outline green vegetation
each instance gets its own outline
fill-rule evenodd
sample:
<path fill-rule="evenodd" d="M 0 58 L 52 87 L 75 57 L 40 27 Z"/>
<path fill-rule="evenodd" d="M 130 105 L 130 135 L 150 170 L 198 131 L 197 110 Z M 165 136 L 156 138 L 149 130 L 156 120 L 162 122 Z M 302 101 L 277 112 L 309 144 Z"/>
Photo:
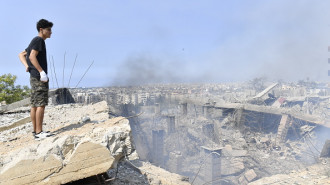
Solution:
<path fill-rule="evenodd" d="M 16 76 L 9 73 L 10 74 L 5 74 L 0 76 L 0 102 L 4 101 L 8 104 L 21 100 L 29 96 L 30 92 L 30 89 L 26 86 L 21 87 L 20 85 L 16 85 L 15 87 Z"/>

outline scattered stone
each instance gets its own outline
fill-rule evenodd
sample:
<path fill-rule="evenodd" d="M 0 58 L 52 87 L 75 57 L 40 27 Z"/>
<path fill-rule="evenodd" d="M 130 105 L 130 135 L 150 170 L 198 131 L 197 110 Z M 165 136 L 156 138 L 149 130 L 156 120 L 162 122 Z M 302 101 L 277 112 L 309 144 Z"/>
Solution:
<path fill-rule="evenodd" d="M 247 150 L 233 150 L 231 153 L 233 157 L 244 157 L 248 155 Z"/>
<path fill-rule="evenodd" d="M 30 132 L 31 127 L 31 123 L 16 127 L 0 133 L 1 138 L 5 141 L 0 143 L 0 185 L 11 184 L 29 184 L 34 185 L 63 184 L 81 179 L 95 179 L 95 174 L 104 174 L 105 171 L 117 169 L 119 173 L 115 172 L 117 180 L 110 182 L 115 185 L 137 184 L 135 185 L 154 184 L 189 184 L 187 177 L 182 176 L 172 173 L 148 163 L 140 161 L 139 167 L 133 167 L 125 164 L 130 160 L 138 161 L 139 157 L 132 144 L 131 137 L 131 129 L 128 120 L 122 117 L 108 119 L 107 106 L 106 102 L 94 103 L 96 104 L 82 106 L 76 104 L 49 106 L 45 115 L 45 130 L 49 130 L 57 135 L 36 142 Z M 121 181 L 119 177 L 123 177 Z"/>
<path fill-rule="evenodd" d="M 91 121 L 90 117 L 83 117 L 81 120 L 82 123 L 86 123 Z"/>
<path fill-rule="evenodd" d="M 238 180 L 240 185 L 247 185 L 248 183 L 248 182 L 244 175 L 240 176 Z"/>
<path fill-rule="evenodd" d="M 253 171 L 255 170 L 252 169 L 248 170 L 246 173 L 245 171 L 244 177 L 248 180 L 246 181 L 250 182 L 257 177 L 257 174 Z"/>
<path fill-rule="evenodd" d="M 292 171 L 290 173 L 284 174 L 279 174 L 268 177 L 265 177 L 249 183 L 249 185 L 253 185 L 272 184 L 284 185 L 287 184 L 318 184 L 330 184 L 330 171 L 329 158 L 325 164 L 320 163 L 313 165 L 304 170 Z"/>
<path fill-rule="evenodd" d="M 250 137 L 249 143 L 257 143 L 256 139 L 253 137 L 251 139 Z"/>
<path fill-rule="evenodd" d="M 262 137 L 260 140 L 261 143 L 269 143 L 270 139 L 269 141 L 269 138 L 265 137 Z"/>
<path fill-rule="evenodd" d="M 244 172 L 245 167 L 242 158 L 233 158 L 228 160 L 226 159 L 222 159 L 221 162 L 221 174 L 225 176 L 231 175 L 235 175 L 240 174 L 243 170 Z"/>
<path fill-rule="evenodd" d="M 0 184 L 61 184 L 92 176 L 106 172 L 110 168 L 116 166 L 120 158 L 127 152 L 124 148 L 131 148 L 131 146 L 127 146 L 121 141 L 126 138 L 130 139 L 130 129 L 128 120 L 121 118 L 116 118 L 107 121 L 101 125 L 97 125 L 97 130 L 95 125 L 91 124 L 87 124 L 76 130 L 68 130 L 53 137 L 47 138 L 40 142 L 32 140 L 25 141 L 17 140 L 17 142 L 25 142 L 25 147 L 21 148 L 5 154 L 5 158 L 14 160 L 7 160 L 3 161 L 4 165 L 0 170 Z"/>
<path fill-rule="evenodd" d="M 230 152 L 232 151 L 232 146 L 230 145 L 224 145 L 226 146 L 222 149 L 227 151 Z"/>

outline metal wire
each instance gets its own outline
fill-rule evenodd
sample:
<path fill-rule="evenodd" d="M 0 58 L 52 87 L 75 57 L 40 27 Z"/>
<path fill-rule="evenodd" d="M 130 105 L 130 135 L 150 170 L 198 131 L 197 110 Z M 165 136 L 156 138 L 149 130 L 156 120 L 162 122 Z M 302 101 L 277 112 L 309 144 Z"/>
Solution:
<path fill-rule="evenodd" d="M 316 151 L 316 153 L 317 151 L 319 155 L 320 153 L 320 152 L 311 141 L 312 139 L 309 133 L 312 131 L 310 131 L 306 133 L 302 138 L 308 147 L 310 153 L 309 153 L 306 151 L 304 152 L 310 155 L 312 155 L 312 156 L 316 161 L 318 157 L 314 153 L 312 149 L 312 146 Z M 297 120 L 298 121 L 293 121 L 293 124 L 297 125 L 299 127 L 303 126 L 303 125 L 299 119 L 299 121 Z M 293 129 L 295 134 L 296 134 L 297 138 L 299 136 L 296 130 L 297 129 Z M 309 140 L 309 144 L 308 142 Z"/>
<path fill-rule="evenodd" d="M 63 86 L 61 87 L 64 87 L 64 77 L 65 65 L 65 61 L 66 51 L 64 54 L 64 59 L 63 72 L 63 77 L 62 82 Z"/>
<path fill-rule="evenodd" d="M 194 182 L 196 178 L 200 172 L 200 171 L 202 167 L 205 163 L 207 156 L 208 158 L 211 154 L 215 154 L 221 156 L 219 153 L 215 152 L 211 152 L 211 153 L 204 157 L 203 160 L 202 164 L 200 165 L 199 169 L 194 178 L 192 182 L 190 183 L 193 185 Z"/>
<path fill-rule="evenodd" d="M 50 59 L 50 55 L 48 59 L 50 63 L 50 74 L 52 81 L 51 79 L 52 83 L 53 89 L 54 87 L 53 73 L 52 68 L 52 63 Z"/>
<path fill-rule="evenodd" d="M 72 75 L 76 62 L 76 61 L 78 54 L 76 54 L 75 60 L 72 68 L 69 80 L 68 85 L 69 88 L 70 86 L 69 87 L 70 83 Z"/>
<path fill-rule="evenodd" d="M 53 66 L 55 77 L 58 89 L 59 87 L 56 75 L 56 71 L 54 63 L 54 59 L 52 55 Z"/>
<path fill-rule="evenodd" d="M 76 88 L 79 84 L 83 78 L 90 68 L 94 62 L 95 61 L 93 61 L 85 72 L 83 76 L 82 76 L 80 80 L 75 87 Z"/>

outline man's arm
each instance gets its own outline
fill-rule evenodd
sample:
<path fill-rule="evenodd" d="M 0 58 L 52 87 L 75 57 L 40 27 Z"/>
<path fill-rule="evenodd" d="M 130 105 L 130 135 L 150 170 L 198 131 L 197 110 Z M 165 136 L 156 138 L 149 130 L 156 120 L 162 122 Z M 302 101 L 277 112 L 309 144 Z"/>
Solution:
<path fill-rule="evenodd" d="M 37 69 L 40 74 L 40 81 L 46 82 L 48 81 L 48 77 L 47 75 L 41 67 L 37 59 L 37 54 L 38 56 L 39 51 L 32 49 L 31 53 L 30 54 L 29 58 L 34 67 Z"/>
<path fill-rule="evenodd" d="M 27 63 L 26 58 L 27 53 L 25 50 L 20 53 L 19 54 L 19 58 L 21 62 L 25 67 L 26 68 L 26 72 L 28 72 L 28 67 L 29 67 Z"/>
<path fill-rule="evenodd" d="M 37 54 L 38 56 L 39 51 L 32 49 L 31 54 L 30 52 L 29 58 L 34 67 L 39 71 L 39 73 L 43 71 L 43 70 L 40 65 L 37 59 Z"/>

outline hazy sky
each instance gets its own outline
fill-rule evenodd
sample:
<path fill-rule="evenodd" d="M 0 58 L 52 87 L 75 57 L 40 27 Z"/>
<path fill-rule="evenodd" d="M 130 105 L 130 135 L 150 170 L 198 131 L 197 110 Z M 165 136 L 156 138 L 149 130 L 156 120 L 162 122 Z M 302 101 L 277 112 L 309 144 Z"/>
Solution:
<path fill-rule="evenodd" d="M 89 0 L 26 1 L 10 0 L 0 0 L 0 74 L 11 73 L 18 76 L 17 83 L 23 85 L 29 85 L 29 74 L 25 72 L 24 66 L 19 62 L 18 53 L 26 48 L 33 37 L 37 35 L 36 22 L 43 17 L 54 23 L 52 38 L 46 40 L 47 55 L 54 58 L 57 78 L 59 86 L 68 86 L 71 71 L 76 55 L 78 55 L 76 63 L 69 86 L 75 86 L 93 61 L 95 62 L 78 86 L 93 87 L 116 85 L 130 85 L 147 83 L 248 81 L 256 77 L 266 77 L 271 80 L 297 81 L 308 77 L 312 80 L 329 82 L 330 78 L 326 75 L 330 68 L 328 46 L 330 46 L 330 1 L 292 0 L 247 1 L 223 0 L 173 0 L 161 1 L 141 0 L 137 1 Z M 50 86 L 52 88 L 57 86 L 54 76 L 49 68 Z M 63 81 L 64 52 L 66 61 Z"/>

